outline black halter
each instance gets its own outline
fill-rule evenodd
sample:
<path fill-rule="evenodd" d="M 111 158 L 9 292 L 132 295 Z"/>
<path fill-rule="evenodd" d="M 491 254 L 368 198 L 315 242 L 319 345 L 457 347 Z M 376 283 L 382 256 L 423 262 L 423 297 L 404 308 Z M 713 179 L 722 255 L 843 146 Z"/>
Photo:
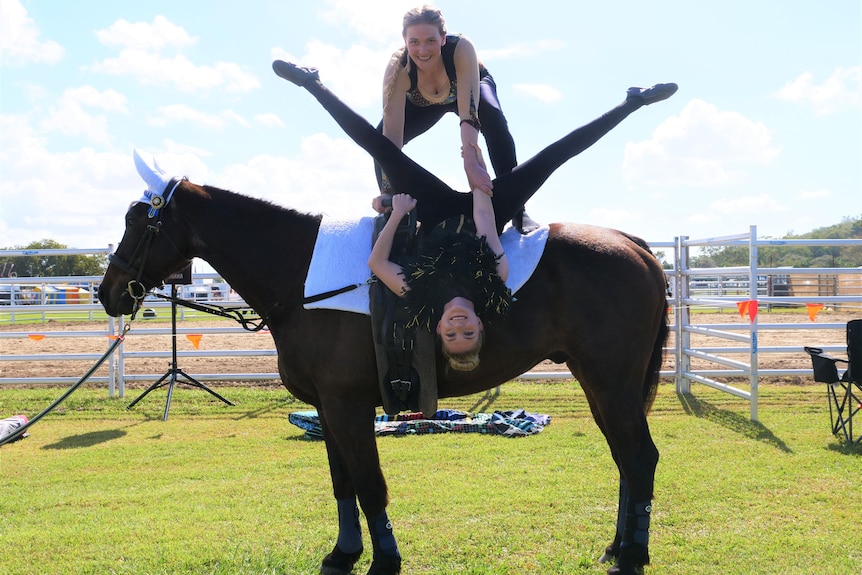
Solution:
<path fill-rule="evenodd" d="M 184 255 L 167 233 L 162 231 L 161 209 L 166 206 L 176 188 L 185 178 L 172 178 L 160 196 L 152 196 L 150 218 L 158 218 L 155 223 L 148 224 L 144 234 L 139 241 L 128 261 L 123 259 L 114 253 L 109 254 L 108 258 L 109 262 L 127 273 L 135 279 L 129 281 L 126 290 L 135 303 L 132 319 L 134 317 L 148 291 L 144 283 L 157 287 L 163 283 L 161 278 L 157 279 L 144 275 L 144 270 L 153 241 L 158 235 L 163 234 L 175 251 L 188 263 L 192 260 Z M 167 200 L 163 197 L 167 193 L 169 194 Z"/>

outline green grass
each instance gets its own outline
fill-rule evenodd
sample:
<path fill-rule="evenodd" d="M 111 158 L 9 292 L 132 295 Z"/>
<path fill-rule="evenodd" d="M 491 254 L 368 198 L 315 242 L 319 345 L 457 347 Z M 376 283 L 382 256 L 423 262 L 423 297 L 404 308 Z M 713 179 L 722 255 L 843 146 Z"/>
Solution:
<path fill-rule="evenodd" d="M 29 431 L 32 437 L 0 448 L 0 573 L 9 575 L 56 574 L 314 574 L 336 537 L 335 512 L 323 443 L 302 439 L 302 431 L 287 422 L 289 412 L 309 408 L 278 388 L 215 387 L 238 405 L 229 408 L 203 392 L 182 386 L 176 388 L 168 421 L 162 421 L 165 391 L 154 392 L 132 410 L 125 409 L 136 390 L 123 400 L 108 399 L 103 389 L 83 388 Z M 859 574 L 862 564 L 859 486 L 862 479 L 862 450 L 840 444 L 830 433 L 825 391 L 821 386 L 761 386 L 759 423 L 749 422 L 746 402 L 697 385 L 693 396 L 678 397 L 670 384 L 662 386 L 650 419 L 653 436 L 661 452 L 654 503 L 650 574 Z M 600 574 L 606 569 L 595 561 L 612 536 L 616 502 L 616 475 L 608 450 L 576 383 L 508 384 L 490 409 L 523 408 L 552 415 L 552 424 L 536 436 L 521 439 L 465 434 L 380 438 L 378 443 L 392 498 L 389 510 L 404 559 L 404 574 Z M 61 393 L 61 388 L 0 389 L 0 414 L 37 413 Z M 441 406 L 470 410 L 480 398 L 476 396 L 441 402 Z M 371 559 L 366 551 L 355 573 L 365 573 Z"/>

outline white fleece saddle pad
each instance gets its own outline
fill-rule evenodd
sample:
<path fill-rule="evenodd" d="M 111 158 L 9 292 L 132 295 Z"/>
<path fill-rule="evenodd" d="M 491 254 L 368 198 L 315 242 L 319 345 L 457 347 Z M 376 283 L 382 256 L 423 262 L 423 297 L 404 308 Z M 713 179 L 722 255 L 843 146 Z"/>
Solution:
<path fill-rule="evenodd" d="M 305 309 L 332 309 L 370 315 L 369 283 L 372 273 L 366 264 L 371 252 L 374 223 L 374 217 L 366 217 L 355 220 L 340 220 L 324 217 L 319 230 L 305 284 L 304 295 L 307 298 L 351 285 L 362 284 L 357 288 L 317 302 L 305 304 Z M 524 236 L 509 226 L 501 236 L 501 241 L 508 258 L 510 270 L 507 285 L 514 295 L 523 286 L 533 273 L 540 259 L 547 241 L 549 228 L 544 226 Z"/>

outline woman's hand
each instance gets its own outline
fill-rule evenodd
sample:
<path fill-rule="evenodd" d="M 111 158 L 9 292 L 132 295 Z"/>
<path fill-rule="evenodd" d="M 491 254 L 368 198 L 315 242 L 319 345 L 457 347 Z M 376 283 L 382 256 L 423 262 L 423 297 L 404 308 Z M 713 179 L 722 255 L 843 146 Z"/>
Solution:
<path fill-rule="evenodd" d="M 390 210 L 391 195 L 387 194 L 382 194 L 375 197 L 372 201 L 372 208 L 379 214 L 385 213 Z"/>
<path fill-rule="evenodd" d="M 493 185 L 484 160 L 481 149 L 477 143 L 469 143 L 473 153 L 464 150 L 466 149 L 462 145 L 462 158 L 464 158 L 465 170 L 471 190 L 480 190 L 489 196 L 493 196 Z M 469 160 L 475 154 L 475 162 Z"/>
<path fill-rule="evenodd" d="M 396 194 L 392 196 L 392 217 L 400 219 L 416 207 L 417 200 L 408 194 Z"/>
<path fill-rule="evenodd" d="M 392 197 L 392 212 L 378 236 L 374 244 L 368 261 L 368 265 L 374 275 L 388 287 L 395 294 L 402 296 L 408 288 L 402 270 L 401 266 L 389 260 L 396 231 L 403 217 L 416 206 L 417 200 L 406 194 L 397 194 Z"/>

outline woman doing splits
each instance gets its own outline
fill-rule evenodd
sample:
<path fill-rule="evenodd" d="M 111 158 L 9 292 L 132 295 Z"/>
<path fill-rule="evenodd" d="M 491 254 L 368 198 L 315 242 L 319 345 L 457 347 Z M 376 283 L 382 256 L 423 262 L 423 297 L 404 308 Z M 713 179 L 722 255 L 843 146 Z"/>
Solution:
<path fill-rule="evenodd" d="M 503 227 L 559 166 L 591 146 L 628 116 L 643 106 L 667 99 L 677 91 L 676 83 L 658 84 L 650 88 L 629 88 L 624 101 L 600 117 L 577 129 L 542 150 L 530 159 L 495 177 L 490 194 L 475 188 L 471 193 L 457 192 L 405 155 L 399 148 L 340 100 L 320 82 L 317 70 L 277 60 L 272 65 L 277 75 L 307 90 L 317 99 L 349 136 L 375 159 L 385 172 L 394 191 L 392 214 L 378 237 L 368 262 L 371 270 L 390 290 L 402 297 L 413 320 L 429 329 L 436 325 L 443 352 L 453 369 L 468 371 L 476 369 L 483 336 L 483 321 L 504 320 L 512 300 L 505 283 L 509 266 L 498 235 Z M 400 220 L 418 204 L 423 240 L 419 254 L 402 265 L 389 261 L 394 234 Z M 482 159 L 477 146 L 475 152 Z"/>

